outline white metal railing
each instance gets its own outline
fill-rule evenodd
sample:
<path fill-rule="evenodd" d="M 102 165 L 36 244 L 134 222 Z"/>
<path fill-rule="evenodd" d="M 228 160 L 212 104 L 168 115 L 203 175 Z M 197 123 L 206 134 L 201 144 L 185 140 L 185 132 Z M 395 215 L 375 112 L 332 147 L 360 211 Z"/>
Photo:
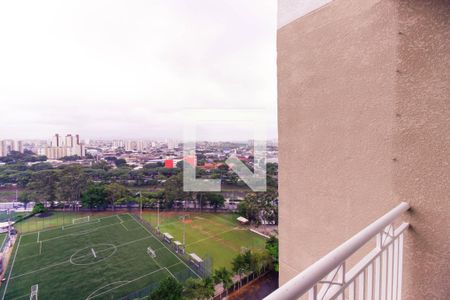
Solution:
<path fill-rule="evenodd" d="M 395 300 L 401 300 L 402 282 L 403 242 L 403 233 L 409 227 L 409 223 L 403 223 L 395 229 L 393 223 L 401 214 L 410 208 L 408 203 L 403 202 L 345 242 L 326 255 L 265 298 L 265 300 L 278 300 L 297 299 L 305 297 L 310 300 L 340 299 Z M 351 256 L 368 242 L 376 236 L 376 247 L 349 270 L 347 270 L 347 261 Z"/>

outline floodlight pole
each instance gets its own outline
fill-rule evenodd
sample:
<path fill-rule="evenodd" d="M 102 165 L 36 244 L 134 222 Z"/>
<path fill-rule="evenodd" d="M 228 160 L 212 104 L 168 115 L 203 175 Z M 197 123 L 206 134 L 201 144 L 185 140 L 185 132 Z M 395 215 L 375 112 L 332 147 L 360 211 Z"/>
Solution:
<path fill-rule="evenodd" d="M 160 199 L 158 199 L 157 212 L 157 228 L 159 232 L 160 222 Z"/>
<path fill-rule="evenodd" d="M 11 213 L 10 209 L 7 209 L 8 221 L 8 236 L 9 244 L 10 248 L 12 246 L 11 235 Z"/>
<path fill-rule="evenodd" d="M 187 248 L 186 247 L 186 217 L 190 215 L 184 215 L 182 216 L 183 220 L 183 247 Z"/>
<path fill-rule="evenodd" d="M 140 217 L 142 221 L 142 219 L 143 204 L 142 201 L 142 194 L 139 190 L 140 204 Z"/>
<path fill-rule="evenodd" d="M 142 199 L 142 195 L 141 191 L 139 191 L 134 195 L 139 195 L 140 201 L 140 218 L 142 221 L 142 214 L 143 206 Z"/>

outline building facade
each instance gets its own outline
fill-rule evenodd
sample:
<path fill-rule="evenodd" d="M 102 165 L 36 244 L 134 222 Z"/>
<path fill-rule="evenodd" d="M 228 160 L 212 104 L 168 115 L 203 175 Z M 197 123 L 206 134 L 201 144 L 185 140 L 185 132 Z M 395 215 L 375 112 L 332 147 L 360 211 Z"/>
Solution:
<path fill-rule="evenodd" d="M 412 208 L 406 219 L 412 225 L 406 234 L 403 271 L 403 299 L 448 299 L 450 295 L 450 274 L 448 265 L 450 260 L 450 220 L 448 216 L 450 203 L 450 0 L 423 1 L 413 0 L 388 1 L 374 0 L 296 1 L 279 0 L 278 59 L 279 173 L 280 210 L 279 219 L 280 247 L 280 285 L 287 281 L 402 201 L 408 202 Z"/>
<path fill-rule="evenodd" d="M 80 139 L 78 134 L 74 136 L 70 134 L 66 135 L 64 139 L 58 134 L 55 134 L 52 139 L 50 146 L 43 147 L 39 149 L 38 154 L 47 156 L 48 159 L 59 159 L 63 157 L 70 156 L 74 156 L 85 157 L 85 149 L 84 144 L 80 142 Z"/>

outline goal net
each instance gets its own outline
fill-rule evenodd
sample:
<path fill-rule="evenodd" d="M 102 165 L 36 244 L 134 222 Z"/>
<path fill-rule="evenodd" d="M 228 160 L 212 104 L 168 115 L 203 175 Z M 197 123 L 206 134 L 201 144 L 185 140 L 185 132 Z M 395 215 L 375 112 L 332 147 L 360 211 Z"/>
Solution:
<path fill-rule="evenodd" d="M 88 217 L 76 218 L 72 220 L 72 224 L 78 224 L 85 223 L 90 221 L 90 216 L 86 216 Z"/>
<path fill-rule="evenodd" d="M 38 298 L 38 284 L 34 285 L 31 288 L 30 300 L 37 300 Z"/>
<path fill-rule="evenodd" d="M 154 250 L 150 247 L 148 247 L 147 250 L 147 254 L 151 256 L 153 258 L 157 257 L 156 256 L 156 254 L 155 250 Z"/>

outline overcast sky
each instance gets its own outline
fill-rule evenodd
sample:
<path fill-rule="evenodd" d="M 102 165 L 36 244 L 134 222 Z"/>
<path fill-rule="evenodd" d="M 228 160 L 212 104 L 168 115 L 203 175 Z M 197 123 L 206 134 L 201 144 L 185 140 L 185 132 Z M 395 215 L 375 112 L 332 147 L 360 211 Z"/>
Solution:
<path fill-rule="evenodd" d="M 255 109 L 263 111 L 267 120 L 268 138 L 276 138 L 276 0 L 158 0 L 124 1 L 111 0 L 63 1 L 0 1 L 0 100 L 1 106 L 0 139 L 11 138 L 19 139 L 38 138 L 48 139 L 55 133 L 79 133 L 85 138 L 181 138 L 183 111 L 193 109 L 224 109 L 225 116 L 228 109 Z M 232 136 L 243 140 L 248 137 L 249 128 L 234 126 Z M 230 139 L 229 132 L 211 127 L 209 134 L 216 139 Z"/>

